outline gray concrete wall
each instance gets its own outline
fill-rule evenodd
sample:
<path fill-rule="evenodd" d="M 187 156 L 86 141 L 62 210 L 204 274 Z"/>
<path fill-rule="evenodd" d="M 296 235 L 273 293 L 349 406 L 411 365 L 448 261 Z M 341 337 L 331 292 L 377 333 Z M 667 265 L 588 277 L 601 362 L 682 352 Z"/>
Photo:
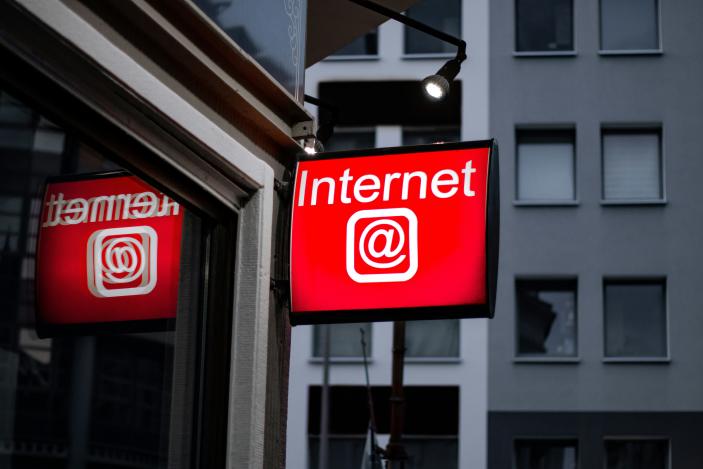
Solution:
<path fill-rule="evenodd" d="M 703 185 L 699 179 L 703 174 L 703 3 L 698 0 L 661 1 L 662 55 L 625 56 L 599 56 L 598 1 L 574 1 L 575 57 L 514 57 L 514 0 L 493 0 L 490 13 L 490 134 L 498 139 L 501 151 L 502 229 L 497 312 L 489 327 L 489 409 L 494 410 L 615 410 L 626 411 L 703 410 L 703 297 L 699 294 L 703 277 L 703 206 Z M 653 364 L 604 364 L 603 323 L 603 276 L 667 276 L 670 362 Z M 515 277 L 524 275 L 571 276 L 578 278 L 578 362 L 565 364 L 514 363 L 516 336 Z M 603 123 L 661 123 L 666 204 L 642 206 L 613 206 L 601 204 L 600 128 Z M 576 163 L 577 205 L 562 207 L 515 207 L 515 126 L 523 124 L 571 124 L 576 131 Z"/>

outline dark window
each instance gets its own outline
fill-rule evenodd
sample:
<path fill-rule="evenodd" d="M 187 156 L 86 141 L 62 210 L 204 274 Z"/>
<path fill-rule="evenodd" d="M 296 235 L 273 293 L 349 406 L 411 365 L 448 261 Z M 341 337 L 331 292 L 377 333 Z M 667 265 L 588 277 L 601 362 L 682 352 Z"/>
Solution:
<path fill-rule="evenodd" d="M 315 325 L 313 331 L 313 357 L 324 357 L 324 331 L 325 327 L 329 327 L 330 337 L 330 356 L 335 357 L 363 357 L 363 352 L 361 341 L 361 334 L 360 330 L 363 328 L 366 345 L 366 352 L 367 358 L 371 353 L 371 332 L 372 328 L 370 323 L 354 323 L 350 324 Z"/>
<path fill-rule="evenodd" d="M 328 468 L 341 469 L 358 469 L 363 466 L 361 464 L 365 445 L 365 435 L 349 436 L 330 435 L 328 445 Z M 308 449 L 309 453 L 310 469 L 318 469 L 319 465 L 319 456 L 320 440 L 318 436 L 308 437 Z"/>
<path fill-rule="evenodd" d="M 374 30 L 362 36 L 357 37 L 350 43 L 333 53 L 330 57 L 349 56 L 372 56 L 378 54 L 378 32 L 376 28 Z"/>
<path fill-rule="evenodd" d="M 572 0 L 516 0 L 516 51 L 521 52 L 547 52 L 570 51 L 574 50 L 573 39 L 573 7 Z"/>
<path fill-rule="evenodd" d="M 452 386 L 404 386 L 405 408 L 414 410 L 406 413 L 403 434 L 403 442 L 409 457 L 405 465 L 407 469 L 457 468 L 458 454 L 459 406 L 459 388 Z M 329 448 L 330 468 L 355 469 L 361 467 L 361 460 L 369 419 L 368 396 L 366 387 L 360 386 L 331 386 L 330 391 L 330 416 L 329 427 L 330 443 Z M 321 386 L 310 386 L 308 396 L 308 441 L 310 469 L 317 469 L 319 443 Z M 371 395 L 379 434 L 388 434 L 390 418 L 390 386 L 373 386 Z"/>
<path fill-rule="evenodd" d="M 402 145 L 419 145 L 450 142 L 455 142 L 460 140 L 460 129 L 456 126 L 440 126 L 436 127 L 404 127 L 402 130 Z"/>
<path fill-rule="evenodd" d="M 462 82 L 456 79 L 450 83 L 450 94 L 441 102 L 430 102 L 422 93 L 419 77 L 417 81 L 339 81 L 318 83 L 319 98 L 334 104 L 339 110 L 336 129 L 342 127 L 364 127 L 385 125 L 396 126 L 396 125 L 417 127 L 456 126 L 461 122 Z"/>
<path fill-rule="evenodd" d="M 661 146 L 661 130 L 633 129 L 604 129 L 602 133 L 603 171 L 603 199 L 610 201 L 618 201 L 659 200 L 663 199 L 663 188 Z"/>
<path fill-rule="evenodd" d="M 407 10 L 406 15 L 409 17 L 429 25 L 434 28 L 456 37 L 461 37 L 461 0 L 422 0 Z M 456 46 L 445 42 L 412 28 L 405 27 L 405 54 L 445 53 L 456 54 Z"/>
<path fill-rule="evenodd" d="M 576 440 L 537 439 L 525 440 L 519 439 L 515 441 L 515 469 L 577 469 L 578 465 L 578 445 Z"/>
<path fill-rule="evenodd" d="M 658 0 L 600 0 L 601 39 L 601 49 L 617 51 L 640 50 L 656 50 L 660 48 L 659 33 Z"/>
<path fill-rule="evenodd" d="M 661 440 L 652 439 L 648 440 L 625 439 L 619 440 L 613 439 L 605 440 L 606 462 L 606 469 L 628 469 L 632 468 L 643 469 L 668 469 L 668 441 L 663 439 Z"/>
<path fill-rule="evenodd" d="M 337 127 L 329 140 L 325 144 L 325 151 L 340 151 L 375 148 L 375 130 L 372 128 L 351 128 Z"/>
<path fill-rule="evenodd" d="M 518 355 L 525 356 L 564 357 L 575 356 L 577 352 L 577 331 L 576 280 L 517 280 L 516 286 L 518 337 Z"/>
<path fill-rule="evenodd" d="M 575 200 L 575 158 L 574 154 L 575 138 L 573 130 L 521 130 L 517 131 L 517 166 L 516 189 L 517 199 L 521 201 L 547 202 L 571 201 Z"/>
<path fill-rule="evenodd" d="M 667 329 L 665 280 L 606 280 L 604 286 L 605 318 L 605 356 L 610 357 L 667 357 Z"/>

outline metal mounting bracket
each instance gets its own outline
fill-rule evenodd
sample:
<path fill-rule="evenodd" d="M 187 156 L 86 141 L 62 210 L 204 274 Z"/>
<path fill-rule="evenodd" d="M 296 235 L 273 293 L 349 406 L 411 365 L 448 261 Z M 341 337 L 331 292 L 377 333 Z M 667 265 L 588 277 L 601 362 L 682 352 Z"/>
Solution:
<path fill-rule="evenodd" d="M 315 137 L 316 129 L 316 122 L 313 120 L 309 121 L 305 121 L 299 122 L 294 124 L 291 130 L 293 139 L 303 139 L 311 137 Z"/>

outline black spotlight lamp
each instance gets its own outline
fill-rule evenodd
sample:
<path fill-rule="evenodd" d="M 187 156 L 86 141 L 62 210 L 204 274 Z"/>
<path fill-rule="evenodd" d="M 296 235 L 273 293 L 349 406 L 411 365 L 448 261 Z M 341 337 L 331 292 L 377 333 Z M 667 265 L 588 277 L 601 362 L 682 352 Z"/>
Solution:
<path fill-rule="evenodd" d="M 303 149 L 305 153 L 311 156 L 324 151 L 324 146 L 317 137 L 309 137 L 304 140 L 303 145 Z"/>
<path fill-rule="evenodd" d="M 428 76 L 422 80 L 422 87 L 427 96 L 434 100 L 442 100 L 449 92 L 450 88 L 450 84 L 459 73 L 461 65 L 461 61 L 455 58 L 448 61 L 438 70 L 436 74 Z"/>
<path fill-rule="evenodd" d="M 450 84 L 458 74 L 460 70 L 461 64 L 467 57 L 466 52 L 466 43 L 462 40 L 407 16 L 369 0 L 348 0 L 351 2 L 397 21 L 438 39 L 458 47 L 456 57 L 446 62 L 436 74 L 429 76 L 422 80 L 422 87 L 426 95 L 431 99 L 435 101 L 442 100 L 449 92 L 450 88 Z"/>

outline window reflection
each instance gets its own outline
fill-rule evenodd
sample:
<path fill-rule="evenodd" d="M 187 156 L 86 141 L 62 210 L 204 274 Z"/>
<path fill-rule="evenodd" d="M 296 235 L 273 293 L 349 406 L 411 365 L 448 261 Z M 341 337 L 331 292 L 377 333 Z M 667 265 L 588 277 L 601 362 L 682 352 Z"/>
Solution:
<path fill-rule="evenodd" d="M 529 356 L 543 356 L 566 357 L 576 356 L 576 282 L 565 280 L 518 280 L 516 284 L 516 288 L 518 320 L 518 355 Z"/>
<path fill-rule="evenodd" d="M 175 332 L 168 331 L 139 334 L 37 338 L 34 325 L 34 273 L 36 242 L 43 184 L 47 177 L 69 173 L 81 173 L 117 169 L 116 165 L 10 95 L 0 89 L 0 283 L 2 287 L 0 298 L 0 468 L 166 468 L 168 461 Z M 199 245 L 199 240 L 186 230 L 184 242 Z M 189 226 L 197 225 L 192 216 L 187 214 Z"/>

